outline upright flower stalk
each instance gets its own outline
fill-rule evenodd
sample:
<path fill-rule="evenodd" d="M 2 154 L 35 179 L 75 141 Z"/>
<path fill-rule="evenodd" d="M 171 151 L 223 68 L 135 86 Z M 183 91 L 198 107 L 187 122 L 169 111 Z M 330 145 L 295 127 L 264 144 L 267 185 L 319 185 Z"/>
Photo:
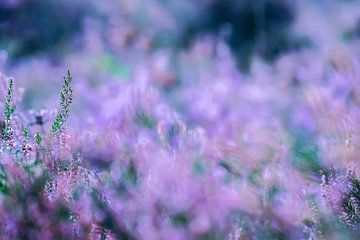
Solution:
<path fill-rule="evenodd" d="M 72 77 L 70 72 L 69 70 L 66 77 L 64 77 L 64 81 L 61 93 L 60 94 L 60 104 L 61 108 L 57 114 L 55 120 L 52 125 L 51 129 L 51 133 L 54 135 L 61 131 L 64 127 L 69 116 L 70 108 L 71 105 L 73 100 L 73 90 L 71 85 L 72 81 Z"/>

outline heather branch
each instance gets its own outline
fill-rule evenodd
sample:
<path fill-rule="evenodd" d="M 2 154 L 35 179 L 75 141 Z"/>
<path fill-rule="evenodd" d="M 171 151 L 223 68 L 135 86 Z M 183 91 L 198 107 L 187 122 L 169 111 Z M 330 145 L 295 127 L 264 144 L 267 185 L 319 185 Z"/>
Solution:
<path fill-rule="evenodd" d="M 52 134 L 55 134 L 59 132 L 63 127 L 67 120 L 69 116 L 70 108 L 71 102 L 72 104 L 73 91 L 71 86 L 72 78 L 72 77 L 69 70 L 66 77 L 64 77 L 64 82 L 61 93 L 60 94 L 60 104 L 61 108 L 56 117 L 51 130 Z"/>

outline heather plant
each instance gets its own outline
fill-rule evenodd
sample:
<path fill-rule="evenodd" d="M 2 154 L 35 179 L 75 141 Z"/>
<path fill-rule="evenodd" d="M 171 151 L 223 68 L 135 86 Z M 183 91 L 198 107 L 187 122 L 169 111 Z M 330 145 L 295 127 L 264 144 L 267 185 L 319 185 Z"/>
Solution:
<path fill-rule="evenodd" d="M 52 135 L 65 131 L 64 125 L 68 116 L 72 99 L 71 76 L 69 71 L 64 80 L 63 90 L 61 94 L 61 106 L 50 131 L 50 135 L 46 134 L 42 136 L 38 131 L 34 136 L 34 140 L 30 138 L 29 129 L 24 127 L 21 135 L 11 128 L 16 114 L 13 110 L 12 101 L 13 81 L 11 80 L 8 89 L 5 102 L 5 127 L 3 140 L 8 148 L 2 152 L 1 169 L 1 178 L 2 206 L 0 212 L 2 219 L 0 234 L 2 239 L 10 239 L 14 238 L 25 239 L 87 239 L 101 235 L 104 239 L 109 228 L 104 228 L 107 223 L 100 219 L 98 225 L 94 222 L 85 223 L 78 221 L 78 213 L 74 207 L 79 197 L 84 196 L 80 199 L 93 199 L 95 205 L 92 207 L 106 208 L 106 203 L 96 195 L 101 195 L 96 188 L 92 188 L 90 172 L 79 165 L 81 156 L 71 152 L 69 161 L 53 154 L 54 149 L 59 148 L 63 151 L 67 151 L 55 142 L 49 142 Z M 125 236 L 127 235 L 119 226 L 115 226 L 111 234 Z M 72 196 L 73 189 L 83 189 L 78 193 L 78 197 Z M 42 143 L 43 139 L 52 145 L 48 146 Z M 37 146 L 31 146 L 34 142 Z M 31 162 L 27 160 L 33 158 Z M 17 150 L 21 147 L 22 151 Z M 32 155 L 34 150 L 36 154 Z M 88 189 L 85 192 L 84 187 Z M 11 140 L 11 144 L 7 143 Z"/>
<path fill-rule="evenodd" d="M 323 196 L 331 208 L 340 219 L 349 227 L 359 232 L 360 214 L 360 183 L 358 174 L 356 170 L 348 170 L 345 176 L 336 176 L 337 172 L 332 168 L 328 173 L 322 173 L 323 177 L 323 181 L 322 185 L 323 189 Z"/>
<path fill-rule="evenodd" d="M 255 18 L 257 7 L 265 3 L 266 26 L 269 36 L 278 31 L 268 22 L 275 21 L 280 35 L 292 29 L 308 35 L 315 44 L 311 47 L 277 55 L 272 62 L 263 61 L 264 56 L 254 55 L 247 73 L 238 70 L 234 49 L 229 43 L 226 18 L 215 31 L 201 28 L 186 49 L 156 47 L 157 34 L 164 27 L 176 31 L 170 38 L 177 38 L 185 29 L 179 29 L 174 19 L 186 12 L 184 21 L 191 24 L 193 10 L 206 9 L 213 4 L 219 6 L 221 1 L 134 1 L 120 0 L 95 3 L 107 14 L 108 28 L 104 29 L 93 19 L 87 21 L 83 46 L 55 64 L 45 56 L 33 56 L 3 70 L 14 73 L 13 82 L 1 74 L 2 130 L 8 126 L 10 141 L 2 137 L 0 164 L 0 239 L 192 239 L 196 240 L 245 239 L 358 239 L 358 193 L 359 177 L 357 172 L 343 170 L 359 168 L 359 105 L 360 101 L 358 45 L 355 40 L 343 42 L 340 36 L 344 29 L 352 29 L 356 12 L 347 1 L 311 1 L 297 1 L 295 5 L 287 5 L 287 1 L 259 1 L 258 5 L 247 0 L 231 5 L 234 1 L 225 1 L 232 13 Z M 259 29 L 255 27 L 253 51 L 259 53 L 272 52 L 272 43 L 263 39 Z M 64 78 L 59 101 L 57 85 L 49 76 L 57 76 L 67 65 L 74 68 Z M 283 26 L 280 19 L 290 10 L 296 11 L 286 17 Z M 278 3 L 287 9 L 277 15 Z M 180 14 L 173 17 L 171 9 Z M 234 29 L 234 36 L 242 35 Z M 241 5 L 255 8 L 242 9 Z M 321 10 L 326 5 L 328 12 Z M 218 9 L 212 9 L 215 16 Z M 202 19 L 211 22 L 216 19 Z M 308 34 L 315 29 L 316 34 Z"/>
<path fill-rule="evenodd" d="M 236 238 L 273 239 L 324 239 L 331 235 L 328 230 L 340 223 L 325 215 L 321 201 L 318 169 L 324 169 L 329 162 L 327 146 L 320 141 L 334 135 L 341 145 L 347 140 L 347 156 L 351 160 L 356 151 L 353 147 L 357 140 L 356 136 L 346 139 L 343 131 L 357 132 L 356 120 L 344 130 L 341 125 L 330 128 L 319 126 L 312 121 L 331 123 L 340 117 L 336 115 L 326 118 L 327 111 L 316 111 L 328 95 L 317 96 L 308 85 L 321 83 L 293 83 L 287 78 L 282 82 L 271 82 L 264 77 L 254 77 L 253 82 L 243 82 L 225 48 L 220 49 L 222 57 L 213 62 L 213 68 L 189 84 L 184 82 L 173 95 L 175 104 L 169 100 L 159 87 L 141 72 L 130 83 L 111 82 L 100 89 L 88 89 L 75 95 L 96 95 L 97 99 L 89 98 L 89 102 L 102 100 L 102 104 L 94 104 L 95 121 L 82 121 L 82 128 L 74 130 L 68 125 L 70 111 L 76 111 L 76 101 L 72 106 L 73 82 L 69 72 L 65 78 L 60 96 L 60 109 L 54 113 L 55 121 L 45 124 L 45 113 L 29 115 L 34 119 L 20 123 L 20 108 L 16 104 L 16 111 L 11 113 L 10 120 L 14 120 L 14 148 L 18 154 L 4 152 L 3 169 L 0 173 L 4 207 L 0 212 L 4 217 L 3 236 L 32 236 L 28 238 L 91 239 L 101 237 L 105 239 L 158 239 L 170 237 L 180 239 L 232 239 Z M 356 115 L 355 98 L 342 102 L 347 95 L 337 95 L 330 98 L 350 113 Z M 289 92 L 284 92 L 281 99 L 274 93 L 280 88 L 289 83 Z M 294 94 L 297 88 L 301 88 L 308 95 Z M 338 226 L 336 232 L 351 231 Z M 345 185 L 338 184 L 340 192 L 345 191 Z M 273 110 L 274 106 L 281 112 L 281 117 Z M 257 94 L 262 89 L 269 89 L 262 95 Z M 262 72 L 266 76 L 266 68 L 259 66 Z M 277 70 L 280 78 L 282 69 L 280 65 Z M 331 85 L 327 90 L 331 92 L 336 86 Z M 146 65 L 138 71 L 148 71 Z M 313 119 L 303 117 L 308 113 Z M 11 109 L 15 105 L 10 101 Z"/>

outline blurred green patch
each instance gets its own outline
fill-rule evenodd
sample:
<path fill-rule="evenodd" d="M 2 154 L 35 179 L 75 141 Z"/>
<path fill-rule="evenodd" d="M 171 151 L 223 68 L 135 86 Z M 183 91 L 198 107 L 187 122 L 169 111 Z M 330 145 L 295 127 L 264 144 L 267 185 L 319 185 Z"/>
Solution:
<path fill-rule="evenodd" d="M 130 75 L 131 74 L 131 70 L 129 66 L 120 62 L 114 55 L 110 54 L 104 54 L 99 60 L 99 67 L 104 70 L 108 73 L 112 75 L 122 79 L 122 80 L 126 80 Z"/>
<path fill-rule="evenodd" d="M 313 134 L 304 128 L 294 129 L 291 133 L 293 140 L 292 149 L 293 155 L 292 164 L 299 169 L 305 171 L 309 171 L 318 174 L 320 169 L 324 168 L 320 164 L 318 155 L 319 149 L 315 141 Z"/>
<path fill-rule="evenodd" d="M 131 160 L 129 163 L 129 165 L 126 170 L 122 175 L 122 179 L 123 181 L 128 183 L 132 185 L 136 185 L 137 181 L 138 181 L 138 177 L 136 167 L 134 161 Z"/>
<path fill-rule="evenodd" d="M 41 167 L 41 163 L 39 159 L 38 159 L 33 162 L 33 163 L 25 165 L 24 168 L 27 172 L 32 173 L 38 168 Z"/>
<path fill-rule="evenodd" d="M 263 170 L 261 165 L 260 167 L 258 167 L 250 171 L 247 178 L 249 182 L 257 186 L 260 186 L 261 184 L 261 180 L 260 180 L 262 172 Z"/>
<path fill-rule="evenodd" d="M 186 227 L 188 225 L 189 221 L 189 219 L 186 213 L 182 212 L 183 213 L 180 213 L 173 215 L 170 217 L 172 222 L 175 226 Z"/>
<path fill-rule="evenodd" d="M 62 206 L 58 208 L 56 212 L 54 218 L 55 216 L 55 221 L 58 222 L 61 220 L 70 220 L 71 214 L 70 210 L 66 207 L 64 206 Z"/>
<path fill-rule="evenodd" d="M 0 180 L 0 192 L 4 194 L 8 194 L 9 190 L 7 186 L 7 182 L 6 179 L 2 178 Z"/>
<path fill-rule="evenodd" d="M 135 121 L 138 125 L 151 129 L 154 128 L 156 124 L 155 119 L 154 119 L 148 114 L 145 111 L 139 110 L 137 112 L 136 110 Z"/>
<path fill-rule="evenodd" d="M 281 192 L 281 190 L 278 186 L 274 185 L 273 185 L 269 187 L 267 192 L 268 194 L 268 198 L 270 202 L 275 198 L 275 196 Z"/>
<path fill-rule="evenodd" d="M 0 167 L 0 192 L 4 194 L 6 194 L 10 191 L 9 190 L 7 186 L 7 175 L 5 170 L 3 166 L 1 164 Z"/>
<path fill-rule="evenodd" d="M 205 171 L 205 164 L 203 160 L 201 159 L 196 159 L 193 164 L 193 170 L 196 176 L 197 175 L 203 175 L 203 174 Z"/>

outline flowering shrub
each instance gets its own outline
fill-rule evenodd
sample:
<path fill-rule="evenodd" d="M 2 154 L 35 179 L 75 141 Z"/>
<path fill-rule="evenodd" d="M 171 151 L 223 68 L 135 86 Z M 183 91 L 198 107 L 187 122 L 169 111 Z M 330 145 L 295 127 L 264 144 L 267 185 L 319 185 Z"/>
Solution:
<path fill-rule="evenodd" d="M 360 180 L 358 175 L 356 171 L 352 170 L 348 170 L 347 174 L 343 177 L 336 177 L 333 168 L 326 176 L 323 172 L 323 195 L 327 202 L 331 207 L 331 208 L 339 217 L 343 221 L 350 227 L 351 227 L 358 231 L 359 230 L 360 216 Z"/>
<path fill-rule="evenodd" d="M 243 1 L 224 1 L 224 7 L 232 12 L 230 22 L 227 15 L 218 23 L 201 17 L 203 9 L 212 9 L 211 15 L 217 16 L 221 0 L 183 1 L 136 1 L 121 0 L 117 1 L 92 1 L 104 18 L 86 18 L 83 35 L 77 36 L 81 47 L 65 54 L 63 59 L 55 62 L 47 55 L 34 55 L 15 63 L 11 52 L 0 50 L 0 71 L 13 74 L 13 78 L 0 74 L 0 239 L 193 239 L 197 240 L 282 239 L 358 239 L 359 221 L 359 158 L 360 130 L 359 43 L 356 36 L 357 20 L 360 16 L 357 1 L 304 1 L 291 2 L 283 0 Z M 265 6 L 265 29 L 243 27 L 245 23 L 237 25 L 238 14 L 254 21 L 260 6 Z M 249 62 L 247 73 L 238 68 L 237 51 L 247 50 L 237 36 L 247 38 L 253 54 Z M 292 34 L 309 38 L 313 44 L 307 48 L 287 49 Z M 191 24 L 200 25 L 186 48 L 176 48 L 183 34 Z M 12 9 L 34 0 L 5 0 L 0 6 Z M 63 78 L 61 91 L 54 76 L 61 75 L 69 65 L 73 69 Z M 203 26 L 210 23 L 220 25 L 211 30 Z M 227 32 L 233 28 L 247 28 L 250 33 L 237 29 Z"/>
<path fill-rule="evenodd" d="M 325 174 L 323 198 L 320 195 L 320 170 L 325 171 L 331 164 L 343 168 L 346 164 L 334 161 L 337 156 L 355 164 L 357 136 L 357 95 L 331 95 L 346 86 L 330 85 L 318 92 L 311 88 L 319 82 L 305 83 L 299 74 L 300 83 L 268 82 L 266 77 L 254 77 L 253 83 L 237 81 L 242 77 L 231 61 L 225 47 L 221 61 L 215 63 L 211 78 L 205 75 L 190 83 L 184 82 L 173 95 L 178 103 L 171 105 L 157 84 L 142 76 L 143 67 L 132 83 L 110 83 L 102 89 L 77 92 L 72 85 L 79 86 L 69 73 L 64 79 L 59 110 L 27 111 L 21 107 L 21 90 L 14 81 L 2 76 L 5 85 L 0 178 L 1 200 L 1 238 L 6 239 L 155 239 L 163 238 L 196 239 L 324 239 L 334 233 L 329 226 L 344 223 L 337 231 L 352 235 L 352 230 L 345 225 L 357 226 L 357 179 L 352 173 L 340 180 Z M 76 96 L 81 97 L 87 106 L 94 106 L 95 120 L 82 122 L 78 129 L 72 129 L 76 124 L 70 113 L 77 110 Z M 287 83 L 289 89 L 303 88 L 304 94 L 293 97 L 291 90 L 280 98 L 273 93 Z M 330 113 L 322 109 L 330 96 L 338 113 Z M 346 128 L 335 124 L 340 116 L 346 117 Z M 280 78 L 287 74 L 280 64 L 275 74 Z M 299 103 L 290 107 L 283 100 L 293 102 L 295 97 Z M 334 151 L 341 146 L 346 146 L 346 152 Z M 81 96 L 90 92 L 94 99 Z M 326 206 L 335 214 L 330 218 Z M 99 97 L 104 102 L 100 105 L 95 104 Z M 256 107 L 259 111 L 256 115 L 251 111 Z M 285 114 L 283 120 L 278 116 L 279 112 Z M 270 111 L 276 105 L 278 112 Z M 322 204 L 322 199 L 326 200 L 327 205 Z"/>

